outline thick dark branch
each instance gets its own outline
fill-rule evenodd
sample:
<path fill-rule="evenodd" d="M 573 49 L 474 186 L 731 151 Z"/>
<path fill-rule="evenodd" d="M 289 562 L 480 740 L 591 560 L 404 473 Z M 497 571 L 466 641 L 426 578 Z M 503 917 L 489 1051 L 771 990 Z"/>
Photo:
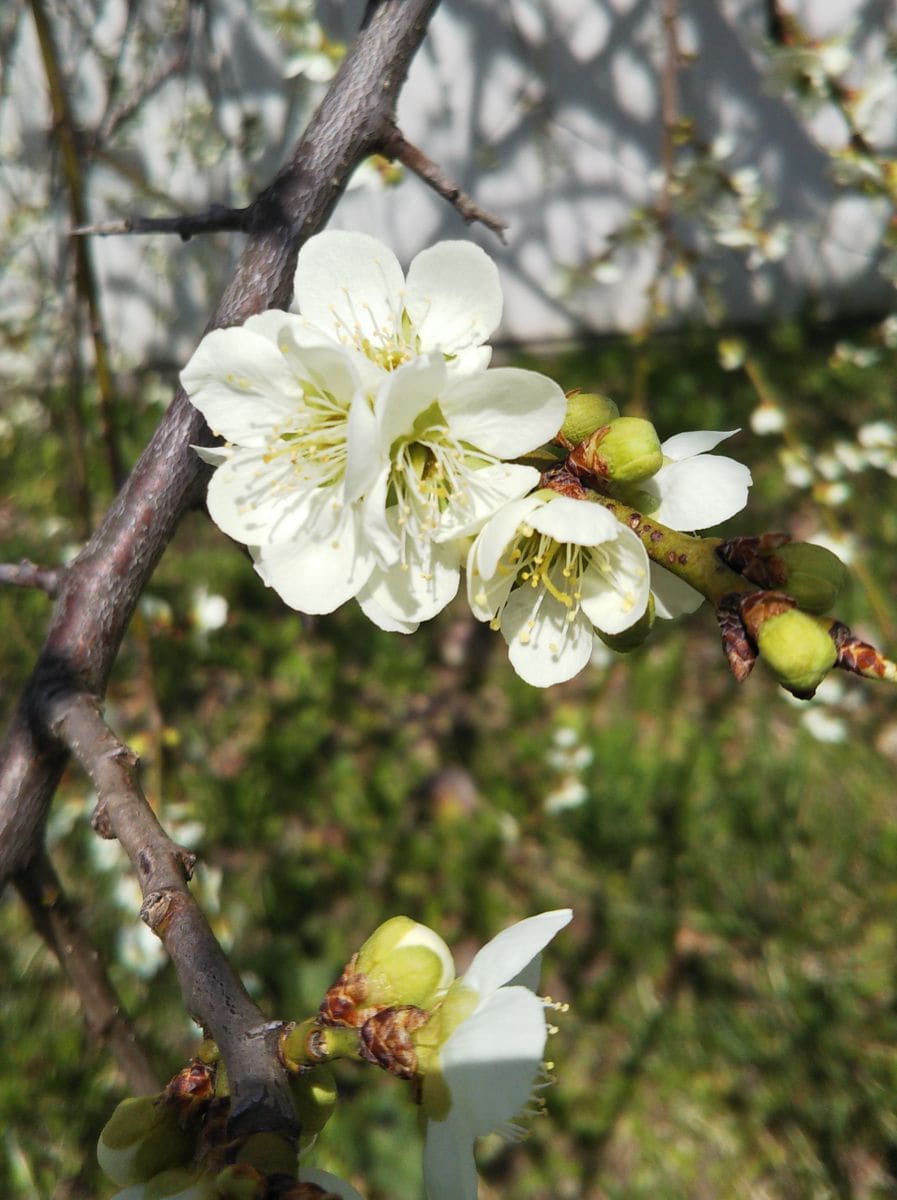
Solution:
<path fill-rule="evenodd" d="M 430 159 L 418 148 L 406 140 L 397 127 L 392 127 L 381 144 L 381 153 L 387 158 L 398 161 L 419 177 L 457 210 L 467 224 L 479 222 L 492 231 L 505 244 L 508 223 L 478 205 Z"/>
<path fill-rule="evenodd" d="M 252 207 L 230 208 L 220 205 L 213 205 L 205 212 L 169 217 L 146 217 L 137 215 L 119 220 L 80 226 L 71 231 L 72 236 L 94 235 L 99 236 L 114 236 L 130 234 L 176 234 L 186 241 L 196 234 L 226 231 L 245 232 L 250 222 Z"/>
<path fill-rule="evenodd" d="M 217 1044 L 228 1066 L 231 1089 L 231 1124 L 238 1133 L 241 1119 L 250 1110 L 263 1127 L 296 1134 L 294 1111 L 282 1070 L 263 1034 L 264 1018 L 235 974 L 187 886 L 195 864 L 195 854 L 171 842 L 145 798 L 137 775 L 138 757 L 106 726 L 94 698 L 81 692 L 57 695 L 48 714 L 52 731 L 71 750 L 92 781 L 99 801 L 92 822 L 101 836 L 117 838 L 129 856 L 145 896 L 140 915 L 163 942 L 175 966 L 187 1010 Z"/>
<path fill-rule="evenodd" d="M 23 558 L 19 563 L 0 563 L 0 584 L 10 584 L 15 586 L 37 588 L 53 598 L 58 592 L 64 572 L 53 568 L 41 567 Z"/>
<path fill-rule="evenodd" d="M 78 996 L 89 1035 L 99 1045 L 109 1048 L 131 1092 L 136 1095 L 152 1094 L 160 1089 L 160 1083 L 147 1054 L 121 1008 L 121 1003 L 110 982 L 98 953 L 81 926 L 74 908 L 66 896 L 49 858 L 43 852 L 35 858 L 27 871 L 15 879 L 16 886 L 30 913 L 34 926 L 58 960 L 70 985 Z"/>

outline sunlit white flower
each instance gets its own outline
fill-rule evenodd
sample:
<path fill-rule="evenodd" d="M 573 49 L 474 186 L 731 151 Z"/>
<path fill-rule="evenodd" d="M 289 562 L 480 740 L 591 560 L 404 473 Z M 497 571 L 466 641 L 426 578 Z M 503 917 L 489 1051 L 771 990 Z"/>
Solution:
<path fill-rule="evenodd" d="M 750 416 L 750 425 L 753 432 L 759 436 L 765 436 L 782 432 L 786 425 L 786 417 L 784 412 L 778 405 L 771 403 L 762 403 L 753 410 Z"/>
<path fill-rule="evenodd" d="M 654 476 L 640 484 L 633 502 L 639 510 L 672 529 L 679 531 L 696 531 L 722 523 L 744 508 L 752 478 L 747 467 L 728 457 L 707 453 L 738 430 L 724 432 L 714 431 L 695 431 L 675 435 L 661 444 L 665 463 Z M 673 574 L 652 563 L 651 570 L 651 589 L 654 594 L 656 615 L 667 619 L 695 611 L 703 601 L 701 594 Z"/>
<path fill-rule="evenodd" d="M 505 930 L 479 951 L 465 976 L 454 983 L 441 1007 L 419 1032 L 418 1053 L 423 1076 L 422 1107 L 427 1120 L 424 1159 L 425 1186 L 429 1200 L 477 1200 L 477 1178 L 473 1150 L 474 1138 L 496 1131 L 512 1136 L 519 1132 L 512 1122 L 530 1102 L 542 1065 L 547 1032 L 544 1001 L 531 990 L 538 985 L 541 951 L 573 916 L 568 908 L 534 916 Z"/>
<path fill-rule="evenodd" d="M 308 613 L 328 613 L 356 594 L 374 567 L 373 553 L 360 537 L 359 507 L 345 503 L 344 490 L 349 410 L 361 383 L 349 354 L 312 331 L 295 315 L 271 310 L 250 318 L 244 326 L 213 331 L 205 337 L 180 376 L 183 386 L 212 429 L 231 445 L 200 453 L 215 466 L 206 499 L 211 517 L 231 537 L 250 546 L 260 576 L 292 607 Z"/>
<path fill-rule="evenodd" d="M 539 687 L 570 679 L 588 663 L 591 654 L 595 626 L 610 635 L 624 631 L 639 619 L 647 606 L 649 587 L 648 557 L 637 536 L 597 503 L 540 492 L 508 504 L 486 524 L 471 546 L 467 564 L 469 599 L 474 615 L 500 629 L 509 647 L 509 659 L 520 677 Z"/>
<path fill-rule="evenodd" d="M 364 497 L 364 531 L 379 561 L 357 598 L 364 612 L 382 628 L 408 632 L 442 609 L 457 591 L 465 546 L 460 539 L 476 532 L 493 513 L 538 485 L 539 473 L 535 468 L 501 461 L 527 453 L 554 435 L 563 420 L 567 402 L 558 384 L 534 372 L 505 367 L 462 376 L 451 374 L 442 358 L 431 354 L 403 365 L 387 378 L 371 405 L 361 396 L 352 411 L 352 437 L 346 487 L 349 499 Z"/>
<path fill-rule="evenodd" d="M 445 358 L 449 371 L 467 373 L 487 367 L 492 350 L 483 344 L 498 325 L 502 310 L 502 296 L 497 267 L 480 247 L 465 241 L 443 241 L 424 250 L 413 259 L 406 277 L 394 253 L 376 238 L 356 232 L 324 231 L 308 240 L 300 251 L 296 273 L 293 306 L 312 331 L 346 348 L 353 356 L 359 373 L 369 382 L 420 355 L 435 353 Z"/>

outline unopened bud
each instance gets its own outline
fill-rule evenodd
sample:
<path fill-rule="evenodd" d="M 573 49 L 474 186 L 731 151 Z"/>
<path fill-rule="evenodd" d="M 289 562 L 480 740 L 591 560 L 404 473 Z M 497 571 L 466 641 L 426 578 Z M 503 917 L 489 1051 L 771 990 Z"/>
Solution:
<path fill-rule="evenodd" d="M 571 452 L 570 459 L 573 465 L 601 480 L 626 485 L 642 482 L 657 473 L 663 464 L 663 454 L 655 428 L 648 420 L 635 417 L 619 417 L 592 433 Z"/>
<path fill-rule="evenodd" d="M 836 555 L 824 547 L 809 543 L 794 542 L 784 545 L 775 552 L 775 557 L 784 564 L 784 576 L 778 586 L 797 601 L 799 606 L 809 612 L 821 614 L 830 611 L 848 578 L 847 569 Z"/>
<path fill-rule="evenodd" d="M 454 977 L 454 965 L 451 953 L 444 941 L 431 929 L 405 916 L 397 916 L 380 925 L 362 946 L 357 956 L 356 970 L 367 978 L 367 1003 L 377 1008 L 402 1004 L 428 1008 L 447 990 Z"/>
<path fill-rule="evenodd" d="M 231 1200 L 258 1200 L 266 1195 L 267 1183 L 265 1175 L 253 1166 L 243 1163 L 234 1163 L 224 1168 L 215 1178 L 215 1184 L 218 1196 Z"/>
<path fill-rule="evenodd" d="M 650 634 L 655 622 L 655 606 L 653 593 L 649 593 L 648 605 L 642 615 L 633 625 L 617 634 L 608 634 L 596 627 L 596 631 L 601 641 L 611 649 L 619 653 L 626 653 L 636 649 L 644 643 Z"/>
<path fill-rule="evenodd" d="M 578 392 L 567 397 L 567 410 L 565 420 L 560 432 L 562 436 L 570 446 L 576 446 L 592 433 L 619 417 L 619 409 L 613 401 L 599 394 Z"/>
<path fill-rule="evenodd" d="M 756 639 L 761 656 L 773 671 L 782 687 L 800 698 L 810 698 L 837 660 L 837 649 L 827 630 L 814 617 L 797 609 L 791 609 L 772 616 L 760 625 Z"/>
<path fill-rule="evenodd" d="M 264 1174 L 279 1174 L 294 1177 L 297 1171 L 298 1159 L 297 1151 L 291 1141 L 284 1136 L 271 1132 L 262 1132 L 248 1135 L 236 1155 L 236 1162 L 252 1166 Z"/>
<path fill-rule="evenodd" d="M 162 1104 L 158 1096 L 130 1097 L 119 1104 L 101 1132 L 97 1146 L 97 1160 L 103 1172 L 119 1186 L 145 1182 L 164 1169 L 188 1162 L 194 1150 L 194 1138 L 181 1127 L 174 1108 Z"/>

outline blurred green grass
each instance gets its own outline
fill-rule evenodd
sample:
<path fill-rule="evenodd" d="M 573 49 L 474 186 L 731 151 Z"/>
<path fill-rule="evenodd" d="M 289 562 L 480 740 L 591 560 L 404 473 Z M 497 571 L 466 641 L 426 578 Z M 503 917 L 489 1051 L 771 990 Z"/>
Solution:
<path fill-rule="evenodd" d="M 836 710 L 848 739 L 819 742 L 761 668 L 740 688 L 727 675 L 710 612 L 661 628 L 642 651 L 589 670 L 568 685 L 540 693 L 513 677 L 501 639 L 468 619 L 461 601 L 410 639 L 375 631 L 353 606 L 313 622 L 288 611 L 257 580 L 247 559 L 197 513 L 184 522 L 127 637 L 109 689 L 108 719 L 143 755 L 146 788 L 164 818 L 200 852 L 199 889 L 216 928 L 265 1012 L 285 1019 L 310 1014 L 350 953 L 380 919 L 404 911 L 435 926 L 463 956 L 520 916 L 569 903 L 577 917 L 546 954 L 544 990 L 570 1006 L 549 1046 L 555 1081 L 522 1149 L 489 1138 L 481 1147 L 482 1197 L 627 1197 L 875 1198 L 897 1195 L 895 928 L 897 924 L 897 709 L 893 691 L 848 679 Z M 731 532 L 839 530 L 856 538 L 864 572 L 838 613 L 894 652 L 897 480 L 878 470 L 851 478 L 851 494 L 835 509 L 785 483 L 773 439 L 748 432 L 757 393 L 744 373 L 719 368 L 712 336 L 691 334 L 588 346 L 572 353 L 519 361 L 651 416 L 664 436 L 685 428 L 744 428 L 725 449 L 755 470 L 752 504 Z M 11 890 L 0 908 L 0 971 L 6 983 L 0 1018 L 0 1195 L 78 1200 L 110 1194 L 93 1164 L 93 1141 L 123 1089 L 112 1063 L 87 1042 L 75 1002 Z M 89 831 L 89 787 L 70 770 L 50 823 L 54 857 L 163 1076 L 173 1072 L 194 1045 L 170 969 L 144 957 L 122 858 Z M 893 419 L 894 352 L 878 347 L 871 328 L 807 329 L 792 325 L 748 335 L 752 361 L 789 410 L 791 437 L 823 451 L 875 418 Z M 79 533 L 63 516 L 72 460 L 59 396 L 47 395 L 0 428 L 12 485 L 0 508 L 1 558 L 60 563 Z M 415 1200 L 421 1189 L 415 1111 L 402 1085 L 373 1071 L 340 1070 L 344 1105 L 319 1142 L 316 1161 L 353 1179 L 372 1200 Z M 0 591 L 0 705 L 8 712 L 41 640 L 49 605 L 40 594 Z M 228 600 L 227 624 L 204 634 L 193 613 L 198 584 Z M 128 437 L 134 453 L 160 415 L 137 396 Z M 105 504 L 101 453 L 87 428 L 94 509 Z M 876 347 L 877 360 L 859 367 L 844 341 Z"/>

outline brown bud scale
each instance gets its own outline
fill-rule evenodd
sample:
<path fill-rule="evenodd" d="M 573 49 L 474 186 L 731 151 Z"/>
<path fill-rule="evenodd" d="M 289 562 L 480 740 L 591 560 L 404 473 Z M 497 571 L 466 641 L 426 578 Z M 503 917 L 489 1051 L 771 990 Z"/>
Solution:
<path fill-rule="evenodd" d="M 737 682 L 743 682 L 751 672 L 758 656 L 756 648 L 748 637 L 741 611 L 742 594 L 732 593 L 721 598 L 716 607 L 716 615 L 720 628 L 723 650 L 731 671 Z"/>
<path fill-rule="evenodd" d="M 430 1015 L 426 1010 L 413 1006 L 397 1006 L 382 1010 L 367 1020 L 361 1030 L 361 1053 L 363 1057 L 399 1078 L 410 1079 L 417 1073 L 417 1053 L 410 1034 L 426 1023 Z"/>

